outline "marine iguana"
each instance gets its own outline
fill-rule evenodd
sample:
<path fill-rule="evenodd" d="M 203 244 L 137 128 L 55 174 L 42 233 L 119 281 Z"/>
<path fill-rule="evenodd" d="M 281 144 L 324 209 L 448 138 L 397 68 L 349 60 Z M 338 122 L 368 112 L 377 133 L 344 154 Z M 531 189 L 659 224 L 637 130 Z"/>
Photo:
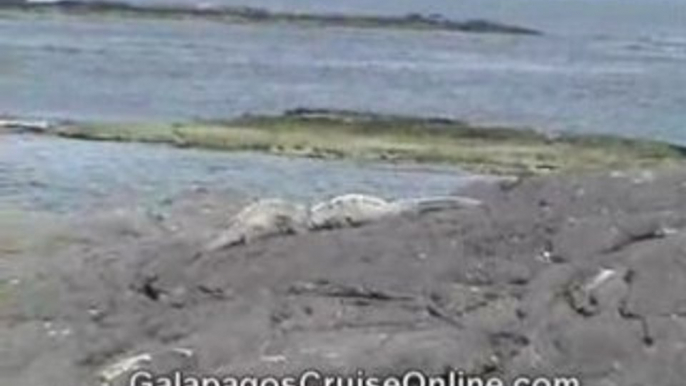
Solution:
<path fill-rule="evenodd" d="M 206 251 L 214 251 L 240 244 L 245 244 L 255 239 L 287 234 L 302 233 L 307 230 L 308 216 L 308 209 L 303 205 L 278 199 L 267 199 L 257 201 L 246 207 L 231 219 L 227 229 L 219 236 L 207 245 Z"/>
<path fill-rule="evenodd" d="M 304 205 L 277 199 L 260 200 L 250 205 L 233 217 L 226 230 L 204 248 L 208 252 L 219 250 L 240 244 L 248 243 L 253 240 L 273 236 L 358 226 L 388 218 L 409 214 L 422 214 L 431 211 L 477 207 L 481 205 L 480 201 L 464 197 L 442 196 L 388 201 L 378 197 L 360 194 L 346 194 L 319 203 L 308 208 Z"/>
<path fill-rule="evenodd" d="M 333 229 L 349 226 L 357 226 L 387 218 L 407 214 L 420 214 L 435 210 L 456 209 L 480 206 L 480 202 L 471 198 L 444 196 L 408 199 L 404 199 L 393 201 L 387 201 L 378 197 L 360 194 L 346 194 L 315 205 L 310 209 L 308 226 L 309 230 Z"/>

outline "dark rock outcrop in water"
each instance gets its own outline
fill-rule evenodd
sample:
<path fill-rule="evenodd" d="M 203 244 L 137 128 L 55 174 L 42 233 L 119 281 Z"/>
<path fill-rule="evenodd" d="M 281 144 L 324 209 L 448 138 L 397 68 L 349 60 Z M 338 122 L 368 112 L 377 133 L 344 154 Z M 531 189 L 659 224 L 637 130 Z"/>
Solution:
<path fill-rule="evenodd" d="M 269 23 L 283 22 L 315 26 L 336 26 L 366 28 L 399 28 L 456 31 L 474 33 L 493 33 L 538 35 L 542 32 L 533 29 L 485 20 L 456 21 L 437 15 L 410 14 L 405 16 L 378 16 L 335 14 L 313 14 L 293 12 L 276 12 L 261 8 L 237 6 L 199 6 L 195 7 L 180 5 L 154 5 L 132 4 L 124 2 L 66 0 L 49 1 L 51 0 L 21 1 L 10 0 L 0 3 L 0 7 L 32 11 L 44 11 L 48 10 L 75 13 L 118 13 L 132 16 L 151 17 L 194 17 L 232 22 Z"/>

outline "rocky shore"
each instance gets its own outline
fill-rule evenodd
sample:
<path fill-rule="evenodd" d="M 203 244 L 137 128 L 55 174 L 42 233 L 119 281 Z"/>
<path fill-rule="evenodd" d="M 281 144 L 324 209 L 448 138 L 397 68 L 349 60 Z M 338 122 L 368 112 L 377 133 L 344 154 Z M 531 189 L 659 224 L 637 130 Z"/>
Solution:
<path fill-rule="evenodd" d="M 203 120 L 173 123 L 166 122 L 120 123 L 86 122 L 57 122 L 9 119 L 0 120 L 0 132 L 53 136 L 74 139 L 100 141 L 139 142 L 228 151 L 249 151 L 296 157 L 452 165 L 478 174 L 513 175 L 546 174 L 558 172 L 665 167 L 682 165 L 686 155 L 686 148 L 675 144 L 639 138 L 626 138 L 610 135 L 549 132 L 523 127 L 509 127 L 478 125 L 456 119 L 408 116 L 332 109 L 314 109 L 300 108 L 273 115 L 248 115 L 226 120 Z"/>
<path fill-rule="evenodd" d="M 164 18 L 193 18 L 234 23 L 256 23 L 263 24 L 286 23 L 306 26 L 331 27 L 378 28 L 433 30 L 439 30 L 472 33 L 494 33 L 524 35 L 541 35 L 540 31 L 534 29 L 487 20 L 473 20 L 459 21 L 448 19 L 440 15 L 411 14 L 403 16 L 377 16 L 334 14 L 315 14 L 288 12 L 277 12 L 255 7 L 221 6 L 149 5 L 138 3 L 134 4 L 114 1 L 74 1 L 70 0 L 56 1 L 17 1 L 0 2 L 0 9 L 13 10 L 28 12 L 53 12 L 77 15 L 119 15 L 129 17 Z"/>
<path fill-rule="evenodd" d="M 3 256 L 0 280 L 0 383 L 21 386 L 44 384 L 75 386 L 122 382 L 131 364 L 164 372 L 179 368 L 204 374 L 289 374 L 312 368 L 337 372 L 364 369 L 371 373 L 395 373 L 412 368 L 440 374 L 450 367 L 483 376 L 568 375 L 579 377 L 586 386 L 617 385 L 681 386 L 686 370 L 686 174 L 682 170 L 650 170 L 536 177 L 475 185 L 459 193 L 480 200 L 482 205 L 397 217 L 362 226 L 270 238 L 197 256 L 198 249 L 226 228 L 228 219 L 246 203 L 204 192 L 176 200 L 162 213 L 125 209 L 63 221 L 41 247 Z"/>

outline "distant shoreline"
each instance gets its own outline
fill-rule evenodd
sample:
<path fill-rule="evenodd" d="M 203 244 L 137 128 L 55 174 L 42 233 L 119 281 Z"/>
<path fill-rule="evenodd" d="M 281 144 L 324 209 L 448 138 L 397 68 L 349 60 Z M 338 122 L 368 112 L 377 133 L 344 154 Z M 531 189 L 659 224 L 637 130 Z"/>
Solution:
<path fill-rule="evenodd" d="M 128 17 L 163 18 L 194 18 L 233 23 L 286 23 L 317 27 L 338 27 L 437 30 L 473 33 L 493 33 L 527 35 L 542 35 L 541 31 L 529 28 L 492 21 L 479 19 L 457 21 L 438 15 L 409 14 L 404 16 L 382 16 L 315 13 L 278 12 L 256 7 L 227 6 L 197 7 L 178 5 L 141 5 L 122 2 L 99 1 L 87 2 L 67 0 L 61 1 L 29 1 L 18 0 L 0 3 L 0 10 L 9 10 L 42 13 L 64 13 L 76 15 L 116 15 Z"/>
<path fill-rule="evenodd" d="M 326 159 L 341 159 L 451 165 L 482 174 L 505 175 L 547 174 L 559 172 L 652 167 L 682 165 L 686 159 L 686 148 L 673 144 L 656 141 L 624 138 L 610 135 L 577 135 L 564 133 L 553 136 L 527 128 L 495 127 L 475 126 L 463 121 L 440 118 L 426 118 L 337 110 L 297 109 L 278 115 L 248 115 L 228 121 L 201 121 L 177 123 L 103 123 L 99 122 L 57 123 L 21 121 L 13 125 L 11 119 L 0 125 L 0 132 L 28 133 L 86 140 L 155 143 L 175 146 L 230 151 L 253 151 L 271 154 Z"/>

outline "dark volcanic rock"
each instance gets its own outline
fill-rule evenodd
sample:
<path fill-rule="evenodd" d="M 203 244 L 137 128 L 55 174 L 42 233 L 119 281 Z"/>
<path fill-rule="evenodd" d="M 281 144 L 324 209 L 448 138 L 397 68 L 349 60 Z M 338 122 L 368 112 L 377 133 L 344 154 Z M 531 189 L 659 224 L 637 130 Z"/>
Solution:
<path fill-rule="evenodd" d="M 386 221 L 364 227 L 270 239 L 197 258 L 196 250 L 203 242 L 203 212 L 169 216 L 180 232 L 138 231 L 135 237 L 124 237 L 118 232 L 41 261 L 40 255 L 21 259 L 26 276 L 12 297 L 23 301 L 0 307 L 0 347 L 14 348 L 0 357 L 0 384 L 85 386 L 99 370 L 122 358 L 183 348 L 193 351 L 193 369 L 201 372 L 260 373 L 293 373 L 312 368 L 351 372 L 355 368 L 383 374 L 417 368 L 440 374 L 447 368 L 507 377 L 541 374 L 579 376 L 586 385 L 683 385 L 686 368 L 686 172 L 653 173 L 619 173 L 527 179 L 516 184 L 474 186 L 470 193 L 486 202 L 485 207 L 449 211 Z M 87 224 L 87 229 L 108 229 Z"/>

